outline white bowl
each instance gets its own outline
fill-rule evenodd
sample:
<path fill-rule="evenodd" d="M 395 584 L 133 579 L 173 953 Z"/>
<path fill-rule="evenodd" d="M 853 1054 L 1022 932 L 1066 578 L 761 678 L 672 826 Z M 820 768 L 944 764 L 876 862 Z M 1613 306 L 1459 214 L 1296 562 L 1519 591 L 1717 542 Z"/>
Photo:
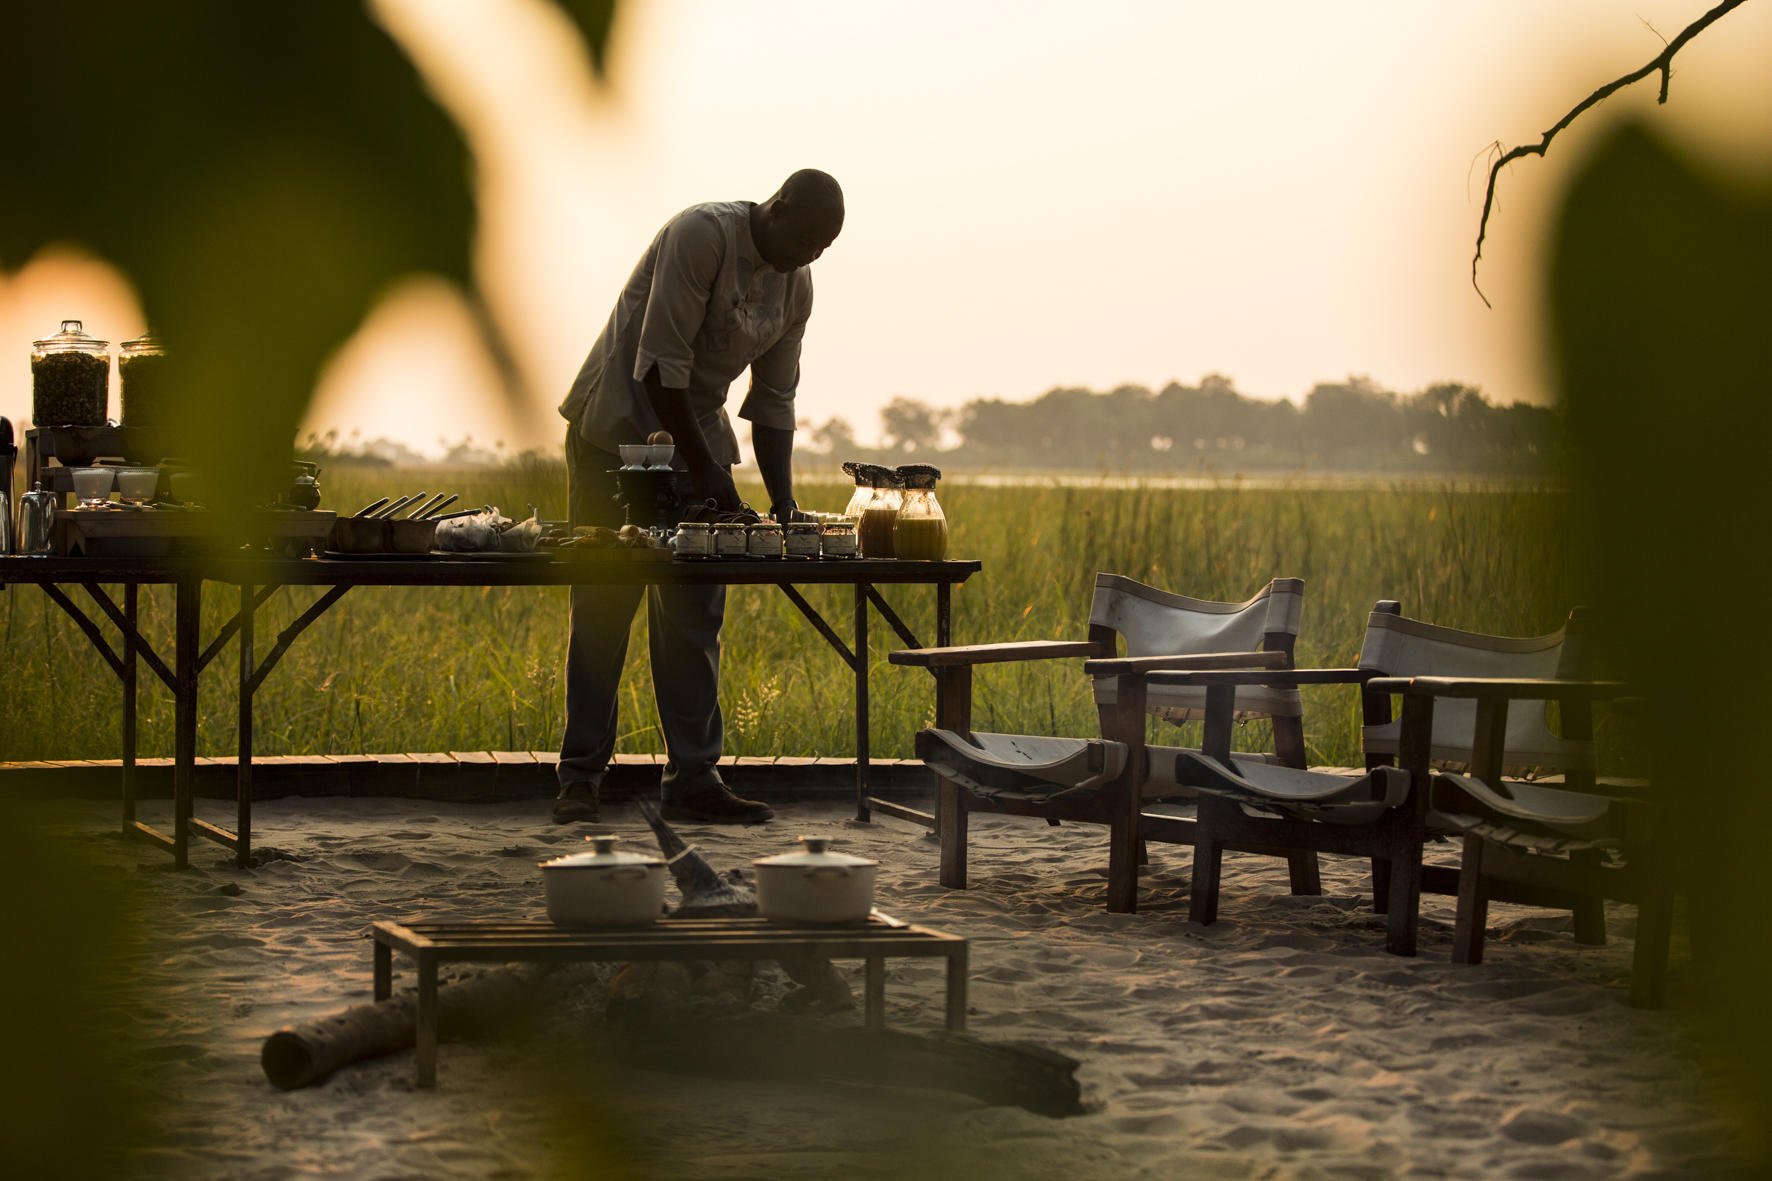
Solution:
<path fill-rule="evenodd" d="M 95 502 L 107 499 L 113 487 L 114 473 L 112 469 L 100 467 L 73 468 L 72 478 L 76 495 L 81 502 Z"/>
<path fill-rule="evenodd" d="M 674 454 L 674 444 L 648 444 L 643 447 L 644 455 L 643 463 L 645 467 L 652 468 L 670 467 Z"/>
<path fill-rule="evenodd" d="M 618 444 L 623 468 L 631 469 L 644 467 L 646 463 L 646 458 L 649 447 L 643 444 Z"/>
<path fill-rule="evenodd" d="M 123 468 L 116 471 L 116 484 L 120 496 L 123 500 L 139 503 L 153 499 L 158 479 L 158 471 L 152 468 Z"/>

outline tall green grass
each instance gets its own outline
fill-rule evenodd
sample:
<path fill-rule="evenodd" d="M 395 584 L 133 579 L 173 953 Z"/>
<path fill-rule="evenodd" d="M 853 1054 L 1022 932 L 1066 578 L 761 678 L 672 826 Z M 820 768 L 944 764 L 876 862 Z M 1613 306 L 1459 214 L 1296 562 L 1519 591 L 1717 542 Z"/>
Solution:
<path fill-rule="evenodd" d="M 1399 599 L 1408 615 L 1508 635 L 1555 630 L 1581 594 L 1563 494 L 1553 490 L 1425 491 L 1403 488 L 1158 490 L 1051 484 L 1013 489 L 947 484 L 938 493 L 952 525 L 952 556 L 982 560 L 983 570 L 954 592 L 954 641 L 1082 638 L 1095 572 L 1112 571 L 1195 597 L 1242 601 L 1276 575 L 1305 579 L 1306 605 L 1298 654 L 1301 665 L 1344 665 L 1355 659 L 1367 614 L 1379 598 Z M 255 751 L 265 755 L 558 748 L 568 607 L 564 588 L 357 588 L 300 638 L 255 697 Z M 736 587 L 729 592 L 721 677 L 729 755 L 842 755 L 853 751 L 852 673 L 773 587 Z M 120 750 L 118 682 L 77 629 L 36 587 L 0 589 L 0 760 L 115 758 Z M 545 517 L 565 517 L 565 476 L 561 464 L 532 461 L 493 471 L 329 471 L 323 480 L 327 506 L 350 512 L 380 495 L 425 489 L 457 492 L 463 504 L 493 503 L 514 515 L 533 502 Z M 975 681 L 974 725 L 981 730 L 1088 734 L 1097 727 L 1088 687 L 1075 660 L 986 667 Z M 933 719 L 933 688 L 926 672 L 888 665 L 885 654 L 902 644 L 877 615 L 870 626 L 871 740 L 875 757 L 908 757 L 913 733 Z M 1307 696 L 1306 731 L 1313 763 L 1358 763 L 1357 707 L 1350 690 Z M 643 615 L 635 623 L 621 702 L 622 752 L 662 751 L 646 664 Z M 198 752 L 223 756 L 235 750 L 235 656 L 230 646 L 204 674 Z M 139 728 L 143 756 L 171 754 L 171 698 L 143 667 Z M 904 586 L 884 592 L 924 643 L 933 643 L 934 589 Z M 259 653 L 314 598 L 314 590 L 281 591 L 258 615 Z M 147 635 L 170 658 L 171 591 L 144 587 L 141 607 Z M 846 636 L 852 609 L 850 588 L 808 586 L 804 595 Z M 836 511 L 848 499 L 849 485 L 801 480 L 800 503 Z M 239 604 L 233 587 L 206 586 L 204 641 Z M 1259 749 L 1267 735 L 1250 726 L 1245 744 Z M 753 503 L 763 503 L 761 488 L 740 487 Z"/>

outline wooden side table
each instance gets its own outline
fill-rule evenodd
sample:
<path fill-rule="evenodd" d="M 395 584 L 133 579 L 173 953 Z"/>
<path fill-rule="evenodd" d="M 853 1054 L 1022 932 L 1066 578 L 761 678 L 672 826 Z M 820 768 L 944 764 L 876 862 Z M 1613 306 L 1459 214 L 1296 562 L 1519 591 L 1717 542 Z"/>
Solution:
<path fill-rule="evenodd" d="M 884 1026 L 884 959 L 891 957 L 941 956 L 947 959 L 945 1026 L 949 1032 L 964 1032 L 966 1011 L 967 941 L 962 937 L 906 923 L 876 911 L 863 923 L 839 925 L 785 925 L 754 917 L 665 918 L 644 927 L 575 929 L 544 922 L 375 922 L 372 931 L 374 943 L 374 998 L 378 1003 L 391 998 L 393 952 L 398 951 L 415 960 L 417 971 L 416 1085 L 435 1086 L 439 1011 L 437 970 L 444 961 L 482 963 L 695 960 L 764 960 L 807 950 L 831 959 L 862 959 L 866 962 L 864 1020 L 869 1027 Z"/>

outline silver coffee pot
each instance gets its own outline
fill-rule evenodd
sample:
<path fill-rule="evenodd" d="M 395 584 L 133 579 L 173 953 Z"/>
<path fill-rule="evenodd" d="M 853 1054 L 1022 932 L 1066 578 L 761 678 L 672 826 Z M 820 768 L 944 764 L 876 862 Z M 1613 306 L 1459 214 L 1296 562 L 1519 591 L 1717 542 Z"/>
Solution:
<path fill-rule="evenodd" d="M 46 555 L 52 552 L 52 526 L 56 510 L 56 497 L 53 493 L 44 491 L 39 481 L 32 491 L 20 496 L 18 552 L 27 555 Z"/>

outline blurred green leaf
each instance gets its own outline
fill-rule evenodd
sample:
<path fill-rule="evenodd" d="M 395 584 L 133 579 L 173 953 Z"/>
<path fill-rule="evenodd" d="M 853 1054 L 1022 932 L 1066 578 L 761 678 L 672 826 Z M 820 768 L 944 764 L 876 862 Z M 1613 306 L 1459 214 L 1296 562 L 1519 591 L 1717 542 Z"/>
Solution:
<path fill-rule="evenodd" d="M 1694 947 L 1691 1000 L 1715 1025 L 1720 1075 L 1744 1107 L 1744 1125 L 1765 1129 L 1772 1114 L 1772 1014 L 1762 1000 L 1772 964 L 1760 861 L 1772 811 L 1762 737 L 1772 706 L 1764 675 L 1772 641 L 1764 618 L 1766 440 L 1772 433 L 1772 306 L 1766 280 L 1772 269 L 1772 195 L 1725 183 L 1633 124 L 1610 133 L 1577 175 L 1560 213 L 1550 274 L 1560 387 L 1566 399 L 1581 520 L 1596 544 L 1595 605 L 1616 669 L 1647 687 L 1655 700 L 1654 778 L 1677 818 L 1690 826 L 1692 856 L 1685 867 Z"/>
<path fill-rule="evenodd" d="M 560 6 L 575 23 L 587 47 L 593 69 L 601 75 L 605 67 L 607 44 L 617 6 L 616 0 L 558 0 Z"/>
<path fill-rule="evenodd" d="M 431 98 L 412 64 L 357 0 L 267 4 L 197 0 L 161 5 L 99 0 L 72 8 L 34 3 L 12 12 L 0 50 L 0 148 L 12 162 L 10 181 L 0 192 L 0 268 L 15 269 L 49 242 L 77 241 L 120 268 L 136 286 L 150 323 L 165 342 L 183 412 L 178 451 L 211 470 L 237 506 L 277 486 L 318 372 L 390 284 L 410 272 L 432 272 L 469 288 L 475 212 L 470 160 L 459 131 Z M 565 5 L 600 63 L 614 4 Z"/>

